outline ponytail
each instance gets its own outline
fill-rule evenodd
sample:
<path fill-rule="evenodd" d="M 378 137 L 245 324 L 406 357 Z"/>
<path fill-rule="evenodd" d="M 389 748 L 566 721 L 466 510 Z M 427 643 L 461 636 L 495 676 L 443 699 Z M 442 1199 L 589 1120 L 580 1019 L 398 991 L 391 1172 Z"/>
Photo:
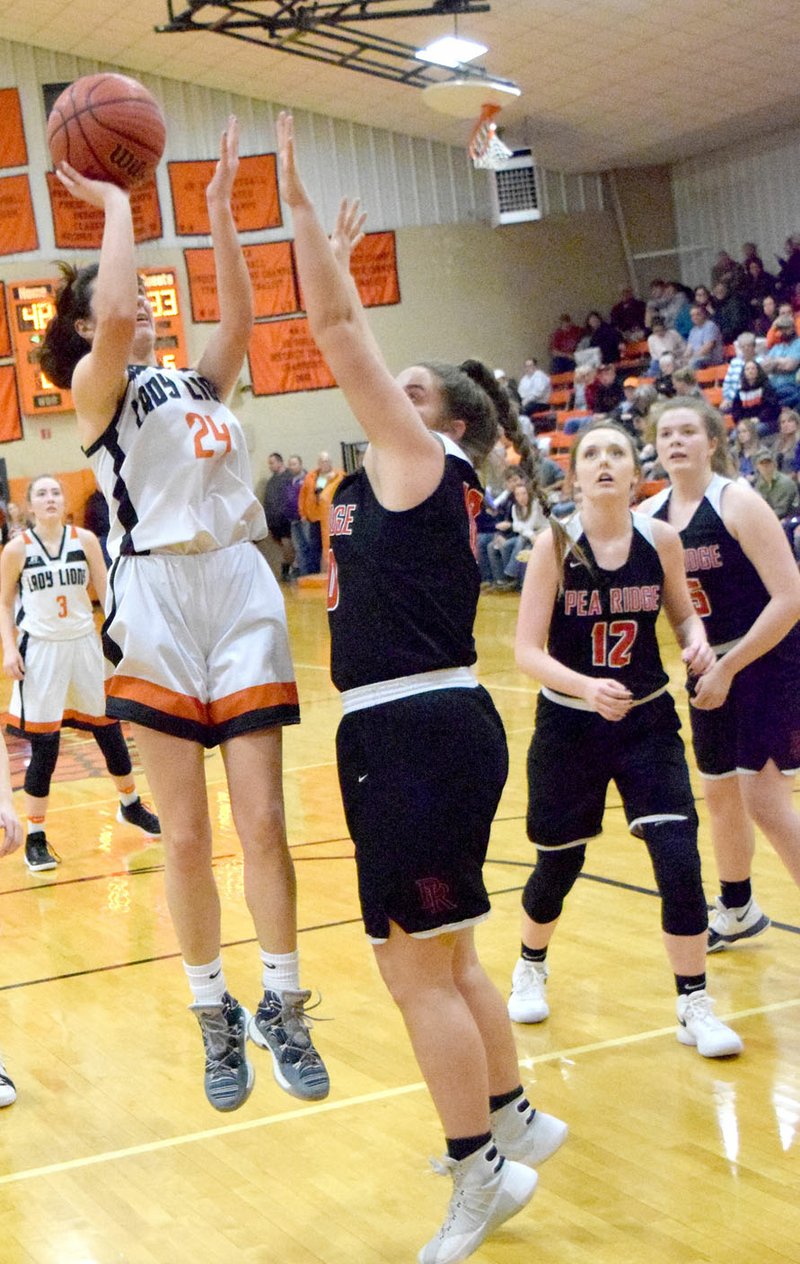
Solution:
<path fill-rule="evenodd" d="M 56 297 L 56 314 L 48 324 L 38 358 L 43 374 L 62 390 L 71 387 L 74 370 L 78 362 L 90 351 L 90 343 L 76 331 L 76 322 L 91 316 L 91 287 L 97 275 L 98 264 L 91 264 L 81 270 L 60 261 L 58 265 L 63 280 Z"/>

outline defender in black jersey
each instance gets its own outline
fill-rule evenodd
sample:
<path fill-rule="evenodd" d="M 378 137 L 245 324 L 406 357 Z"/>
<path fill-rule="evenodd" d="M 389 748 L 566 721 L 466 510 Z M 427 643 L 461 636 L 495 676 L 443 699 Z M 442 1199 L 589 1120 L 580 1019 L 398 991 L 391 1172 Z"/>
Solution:
<path fill-rule="evenodd" d="M 472 928 L 489 913 L 481 872 L 492 820 L 507 773 L 505 734 L 492 701 L 469 670 L 475 659 L 472 630 L 479 588 L 474 525 L 482 498 L 471 462 L 488 454 L 497 436 L 497 406 L 509 408 L 484 366 L 419 365 L 392 379 L 369 329 L 349 271 L 350 252 L 363 234 L 357 204 L 343 204 L 329 243 L 296 172 L 291 117 L 282 114 L 278 127 L 283 198 L 292 209 L 297 261 L 312 332 L 370 441 L 362 470 L 339 485 L 332 504 L 328 602 L 332 641 L 332 677 L 342 693 L 344 716 L 336 739 L 340 781 L 348 824 L 354 841 L 363 917 L 383 978 L 401 1011 L 446 1133 L 455 1194 L 441 1230 L 419 1253 L 420 1264 L 442 1264 L 471 1255 L 489 1231 L 527 1204 L 537 1182 L 528 1165 L 549 1157 L 568 1131 L 560 1121 L 530 1109 L 523 1092 L 511 1029 L 503 1001 L 478 962 Z"/>
<path fill-rule="evenodd" d="M 749 488 L 720 474 L 726 467 L 726 433 L 722 417 L 702 400 L 675 400 L 657 412 L 658 456 L 671 478 L 671 487 L 642 507 L 680 530 L 690 591 L 718 661 L 699 683 L 691 710 L 694 747 L 704 787 L 721 887 L 707 937 L 710 952 L 750 940 L 767 929 L 770 921 L 752 897 L 751 871 L 755 845 L 753 822 L 766 834 L 796 882 L 800 886 L 800 816 L 792 803 L 793 776 L 800 762 L 800 575 L 775 513 Z"/>
<path fill-rule="evenodd" d="M 677 718 L 658 650 L 655 623 L 662 605 L 671 621 L 689 671 L 698 677 L 714 663 L 699 617 L 693 611 L 683 571 L 679 538 L 667 526 L 631 513 L 628 506 L 639 469 L 631 437 L 615 423 L 597 422 L 582 431 L 572 455 L 574 475 L 581 494 L 581 511 L 561 533 L 555 526 L 535 544 L 524 582 L 517 637 L 517 664 L 542 683 L 528 762 L 529 797 L 528 830 L 539 856 L 523 893 L 522 950 L 513 974 L 509 1013 L 516 1022 L 539 1022 L 550 1013 L 545 994 L 547 949 L 567 896 L 583 867 L 587 841 L 601 832 L 607 787 L 612 779 L 618 787 L 631 832 L 646 841 L 662 902 L 663 939 L 677 981 L 678 1040 L 713 1058 L 740 1052 L 740 1038 L 715 1018 L 705 988 L 704 962 L 707 915 L 697 847 L 697 820 Z"/>

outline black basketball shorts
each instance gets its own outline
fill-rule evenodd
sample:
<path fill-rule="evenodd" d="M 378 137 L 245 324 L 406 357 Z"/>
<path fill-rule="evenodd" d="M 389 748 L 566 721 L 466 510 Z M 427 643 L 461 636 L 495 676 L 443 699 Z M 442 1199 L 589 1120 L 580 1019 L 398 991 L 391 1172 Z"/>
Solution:
<path fill-rule="evenodd" d="M 508 755 L 503 724 L 488 693 L 480 687 L 435 690 L 352 712 L 343 717 L 336 737 L 339 777 L 346 818 L 355 849 L 361 907 L 366 933 L 374 943 L 387 941 L 392 921 L 410 935 L 425 937 L 472 925 L 488 916 L 489 902 L 482 875 L 491 826 L 508 773 Z"/>

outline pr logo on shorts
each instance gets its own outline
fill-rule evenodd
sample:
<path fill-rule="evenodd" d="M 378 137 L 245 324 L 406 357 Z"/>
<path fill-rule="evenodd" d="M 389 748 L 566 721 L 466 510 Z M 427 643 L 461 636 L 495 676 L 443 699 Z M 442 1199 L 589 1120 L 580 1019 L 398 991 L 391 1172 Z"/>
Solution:
<path fill-rule="evenodd" d="M 421 906 L 424 912 L 434 914 L 456 909 L 457 905 L 451 900 L 449 884 L 436 877 L 428 877 L 417 880 L 416 884 L 420 893 Z"/>

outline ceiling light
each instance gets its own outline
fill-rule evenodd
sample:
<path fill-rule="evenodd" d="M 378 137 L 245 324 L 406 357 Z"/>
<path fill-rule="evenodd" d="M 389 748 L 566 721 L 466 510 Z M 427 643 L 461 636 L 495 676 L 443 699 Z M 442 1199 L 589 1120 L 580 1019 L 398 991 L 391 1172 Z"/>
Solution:
<path fill-rule="evenodd" d="M 449 35 L 439 38 L 424 48 L 416 50 L 415 54 L 416 58 L 449 68 L 453 68 L 471 61 L 487 52 L 487 46 L 455 35 Z"/>

